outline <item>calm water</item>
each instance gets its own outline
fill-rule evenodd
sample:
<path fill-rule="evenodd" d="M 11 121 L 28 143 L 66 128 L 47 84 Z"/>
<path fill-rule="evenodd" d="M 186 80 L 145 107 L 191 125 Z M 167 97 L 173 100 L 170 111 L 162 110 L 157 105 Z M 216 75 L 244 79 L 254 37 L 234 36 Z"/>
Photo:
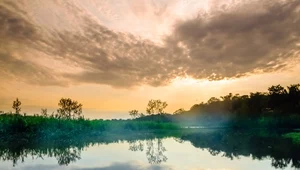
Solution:
<path fill-rule="evenodd" d="M 83 142 L 63 142 L 37 145 L 24 142 L 9 143 L 1 145 L 0 152 L 1 159 L 0 164 L 0 170 L 7 170 L 13 169 L 18 170 L 38 170 L 42 169 L 49 170 L 55 170 L 59 169 L 68 170 L 75 170 L 79 169 L 90 170 L 131 170 L 135 169 L 142 170 L 146 169 L 155 170 L 248 170 L 259 169 L 264 170 L 280 168 L 285 169 L 296 169 L 300 164 L 299 151 L 299 146 L 294 144 L 289 140 L 280 138 L 280 135 L 268 135 L 264 132 L 260 132 L 260 136 L 255 133 L 231 132 L 214 132 L 212 133 L 192 133 L 181 135 L 176 135 L 176 137 L 160 135 L 159 136 L 153 135 L 139 139 L 139 137 L 128 139 L 113 139 L 97 141 Z"/>

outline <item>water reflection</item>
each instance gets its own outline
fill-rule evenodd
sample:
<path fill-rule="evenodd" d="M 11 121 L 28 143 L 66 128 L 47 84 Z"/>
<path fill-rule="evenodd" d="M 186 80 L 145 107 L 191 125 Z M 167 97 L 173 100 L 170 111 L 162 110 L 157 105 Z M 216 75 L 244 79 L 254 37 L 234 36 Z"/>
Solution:
<path fill-rule="evenodd" d="M 40 165 L 28 166 L 23 169 L 25 170 L 55 170 L 59 169 L 62 170 L 174 170 L 174 169 L 168 166 L 158 165 L 142 165 L 136 162 L 130 162 L 128 163 L 113 163 L 109 165 L 101 167 L 86 168 L 84 167 L 71 167 L 52 165 Z"/>
<path fill-rule="evenodd" d="M 275 168 L 285 168 L 291 165 L 294 168 L 300 168 L 300 145 L 293 143 L 291 139 L 283 138 L 281 133 L 266 131 L 253 131 L 249 132 L 245 131 L 232 131 L 228 130 L 224 131 L 216 130 L 215 131 L 185 132 L 180 134 L 176 133 L 174 140 L 180 143 L 189 142 L 197 149 L 207 150 L 212 156 L 221 156 L 230 159 L 237 159 L 242 156 L 251 158 L 254 160 L 262 160 L 266 159 L 271 160 L 271 166 Z M 12 162 L 12 165 L 15 166 L 25 161 L 25 158 L 40 159 L 47 157 L 55 158 L 58 165 L 69 165 L 81 159 L 81 155 L 84 149 L 97 144 L 104 144 L 117 143 L 121 141 L 127 141 L 129 151 L 144 153 L 150 165 L 158 165 L 169 160 L 168 159 L 166 154 L 168 145 L 165 146 L 164 141 L 164 136 L 160 135 L 158 138 L 154 133 L 150 136 L 145 136 L 141 139 L 137 137 L 118 139 L 118 136 L 114 139 L 103 138 L 94 140 L 88 139 L 76 141 L 42 142 L 38 142 L 9 139 L 0 139 L 0 159 L 3 161 L 7 161 Z"/>
<path fill-rule="evenodd" d="M 30 157 L 33 159 L 43 159 L 43 157 L 55 157 L 59 165 L 67 165 L 80 159 L 81 159 L 80 155 L 82 150 L 83 150 L 83 147 L 79 146 L 65 145 L 60 145 L 58 144 L 52 147 L 51 146 L 47 147 L 42 146 L 40 147 L 32 147 L 29 143 L 23 142 L 24 143 L 17 142 L 15 143 L 11 143 L 4 148 L 2 144 L 0 150 L 0 159 L 4 161 L 11 161 L 13 165 L 14 166 L 15 166 L 20 162 L 24 162 L 25 158 L 29 158 Z"/>
<path fill-rule="evenodd" d="M 300 168 L 300 145 L 294 143 L 290 140 L 282 137 L 281 133 L 276 132 L 256 131 L 244 132 L 246 131 L 217 131 L 212 133 L 201 133 L 189 134 L 181 137 L 184 140 L 190 141 L 195 147 L 208 150 L 210 154 L 215 156 L 220 155 L 227 158 L 232 159 L 238 158 L 241 156 L 251 157 L 254 160 L 261 160 L 265 159 L 270 158 L 272 162 L 271 165 L 276 168 L 285 168 L 291 163 L 292 167 L 296 168 Z"/>
<path fill-rule="evenodd" d="M 139 140 L 131 142 L 129 142 L 130 146 L 129 145 L 129 150 L 134 151 L 144 151 L 144 148 L 146 142 L 146 156 L 150 164 L 159 164 L 167 161 L 167 157 L 163 154 L 166 150 L 166 149 L 163 145 L 162 139 L 154 138 L 156 139 L 150 139 L 145 141 Z"/>

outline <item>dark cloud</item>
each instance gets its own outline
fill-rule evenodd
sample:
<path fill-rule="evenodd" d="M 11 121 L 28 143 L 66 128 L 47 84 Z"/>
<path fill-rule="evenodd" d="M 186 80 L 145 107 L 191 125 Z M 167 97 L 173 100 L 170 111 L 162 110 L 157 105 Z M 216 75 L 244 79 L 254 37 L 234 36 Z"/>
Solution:
<path fill-rule="evenodd" d="M 186 73 L 195 78 L 206 78 L 219 79 L 237 77 L 259 70 L 266 72 L 274 71 L 282 68 L 286 65 L 285 61 L 293 57 L 300 57 L 295 55 L 295 51 L 299 51 L 299 47 L 300 27 L 300 1 L 296 0 L 284 1 L 272 1 L 262 0 L 247 4 L 226 10 L 219 10 L 211 15 L 201 15 L 197 18 L 179 23 L 176 28 L 172 38 L 175 43 L 183 43 L 189 51 L 190 60 L 187 65 Z"/>
<path fill-rule="evenodd" d="M 18 59 L 14 57 L 8 53 L 2 53 L 0 50 L 0 69 L 0 74 L 2 78 L 8 80 L 13 79 L 18 81 L 25 82 L 32 84 L 48 86 L 49 85 L 55 85 L 66 86 L 68 83 L 60 79 L 55 75 L 50 72 L 52 71 L 48 69 L 36 64 L 29 62 L 25 60 Z"/>
<path fill-rule="evenodd" d="M 44 85 L 67 85 L 62 81 L 57 81 L 56 75 L 52 74 L 50 70 L 39 65 L 29 61 L 24 58 L 18 58 L 13 54 L 18 53 L 19 49 L 23 49 L 30 44 L 36 42 L 40 39 L 37 32 L 37 28 L 24 17 L 26 13 L 22 10 L 15 4 L 10 1 L 2 1 L 6 3 L 2 4 L 0 2 L 0 23 L 1 27 L 0 32 L 0 73 L 1 79 L 11 80 L 12 79 L 19 81 L 26 82 L 31 84 Z"/>
<path fill-rule="evenodd" d="M 153 42 L 146 40 L 140 40 L 132 35 L 124 33 L 116 33 L 100 25 L 89 18 L 84 18 L 82 29 L 83 29 L 83 34 L 78 34 L 66 31 L 61 33 L 57 33 L 56 37 L 48 40 L 47 43 L 48 43 L 47 47 L 52 47 L 44 50 L 51 54 L 58 56 L 65 60 L 76 64 L 85 70 L 83 72 L 74 74 L 69 73 L 62 76 L 66 77 L 73 81 L 104 84 L 111 85 L 115 87 L 126 87 L 147 84 L 154 86 L 164 85 L 168 83 L 179 74 L 177 66 L 172 63 L 172 53 L 168 54 L 165 48 L 157 46 Z"/>
<path fill-rule="evenodd" d="M 72 4 L 68 3 L 67 8 L 68 14 L 73 16 L 78 24 L 79 31 L 69 30 L 57 30 L 49 32 L 33 23 L 28 16 L 17 4 L 9 3 L 0 4 L 0 22 L 1 26 L 0 33 L 0 55 L 1 75 L 6 75 L 32 83 L 44 85 L 64 85 L 70 83 L 90 83 L 105 84 L 117 87 L 126 87 L 137 86 L 145 84 L 155 86 L 165 85 L 178 76 L 189 76 L 199 79 L 210 79 L 215 80 L 227 78 L 236 78 L 257 72 L 271 72 L 286 68 L 291 64 L 286 62 L 298 57 L 300 31 L 300 0 L 283 1 L 264 0 L 262 1 L 255 1 L 229 8 L 222 6 L 208 14 L 200 15 L 196 18 L 176 23 L 174 32 L 164 40 L 164 45 L 160 46 L 148 40 L 144 40 L 127 33 L 115 32 L 99 24 L 96 20 L 89 16 L 87 12 Z M 71 65 L 80 69 L 82 71 L 74 73 L 67 72 L 58 73 L 48 68 L 40 66 L 35 62 L 27 60 L 25 55 L 20 59 L 13 55 L 20 50 L 18 47 L 40 52 L 62 62 L 66 65 Z"/>
<path fill-rule="evenodd" d="M 34 25 L 29 22 L 23 17 L 26 13 L 20 9 L 15 4 L 10 1 L 5 1 L 6 6 L 0 3 L 0 26 L 1 24 L 0 35 L 1 39 L 0 42 L 1 44 L 7 42 L 14 41 L 18 41 L 18 42 L 26 40 L 30 40 L 35 39 L 36 33 L 36 29 Z"/>

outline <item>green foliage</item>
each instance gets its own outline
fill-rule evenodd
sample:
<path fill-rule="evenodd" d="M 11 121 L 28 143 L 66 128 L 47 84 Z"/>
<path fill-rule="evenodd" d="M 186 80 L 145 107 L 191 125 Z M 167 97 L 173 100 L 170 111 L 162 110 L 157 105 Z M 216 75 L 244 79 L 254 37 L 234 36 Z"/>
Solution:
<path fill-rule="evenodd" d="M 166 130 L 179 129 L 179 127 L 173 123 L 161 122 L 146 121 L 126 120 L 86 120 L 82 118 L 76 119 L 58 119 L 54 117 L 46 117 L 37 115 L 33 116 L 25 116 L 17 114 L 2 114 L 0 117 L 0 136 L 13 135 L 23 135 L 26 139 L 39 138 L 52 140 L 61 139 L 65 139 L 72 138 L 84 135 L 100 135 L 104 133 L 122 133 L 132 131 L 145 131 L 162 130 Z"/>
<path fill-rule="evenodd" d="M 293 132 L 285 134 L 284 133 L 283 137 L 292 139 L 292 141 L 296 144 L 300 144 L 300 132 Z"/>

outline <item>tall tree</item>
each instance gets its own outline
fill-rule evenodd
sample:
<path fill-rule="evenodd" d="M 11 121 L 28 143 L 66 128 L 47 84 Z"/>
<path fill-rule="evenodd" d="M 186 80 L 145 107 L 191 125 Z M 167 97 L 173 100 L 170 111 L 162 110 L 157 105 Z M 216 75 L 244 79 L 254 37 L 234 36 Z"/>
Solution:
<path fill-rule="evenodd" d="M 232 111 L 232 101 L 233 97 L 232 93 L 227 94 L 229 95 L 221 96 L 222 101 L 223 99 L 224 108 L 225 110 L 224 111 L 228 113 L 231 113 Z"/>
<path fill-rule="evenodd" d="M 59 101 L 58 105 L 61 107 L 57 110 L 58 114 L 58 117 L 68 119 L 72 119 L 81 118 L 82 110 L 82 104 L 81 104 L 76 101 L 71 100 L 73 99 L 67 98 L 63 98 Z"/>
<path fill-rule="evenodd" d="M 285 105 L 286 105 L 287 93 L 286 89 L 280 85 L 276 85 L 268 88 L 269 94 L 269 104 L 270 108 L 274 110 L 276 112 L 283 112 Z"/>
<path fill-rule="evenodd" d="M 238 115 L 245 116 L 249 113 L 249 109 L 248 105 L 249 101 L 249 97 L 248 95 L 244 95 L 240 96 L 239 95 L 235 95 L 232 100 L 232 110 L 235 115 Z"/>
<path fill-rule="evenodd" d="M 161 114 L 165 113 L 164 109 L 169 105 L 167 103 L 160 100 L 150 100 L 148 103 L 146 110 L 147 114 L 151 115 L 152 114 Z"/>
<path fill-rule="evenodd" d="M 294 84 L 292 85 L 291 85 L 287 87 L 288 89 L 288 102 L 290 106 L 289 105 L 289 110 L 294 113 L 300 112 L 300 84 Z"/>
<path fill-rule="evenodd" d="M 134 119 L 138 117 L 139 115 L 138 110 L 131 110 L 130 112 L 129 110 L 129 115 Z"/>
<path fill-rule="evenodd" d="M 21 107 L 21 100 L 20 102 L 18 98 L 17 97 L 15 101 L 13 101 L 13 105 L 12 108 L 15 109 L 15 113 L 18 114 L 20 113 L 21 109 L 20 105 Z"/>
<path fill-rule="evenodd" d="M 269 101 L 268 95 L 267 93 L 257 92 L 253 93 L 250 93 L 250 97 L 248 102 L 249 112 L 250 113 L 255 116 L 259 115 L 265 111 L 268 107 L 268 99 Z"/>

